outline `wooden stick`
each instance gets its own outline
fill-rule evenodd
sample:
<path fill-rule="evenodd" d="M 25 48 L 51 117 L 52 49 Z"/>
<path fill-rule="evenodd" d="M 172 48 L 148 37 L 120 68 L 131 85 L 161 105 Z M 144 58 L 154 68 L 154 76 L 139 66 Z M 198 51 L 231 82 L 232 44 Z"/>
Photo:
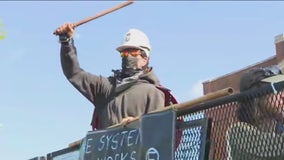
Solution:
<path fill-rule="evenodd" d="M 84 19 L 77 22 L 73 23 L 73 28 L 75 28 L 81 25 L 93 20 L 103 16 L 107 14 L 115 11 L 122 8 L 127 6 L 133 3 L 135 1 L 133 0 L 127 0 L 127 1 L 120 4 L 109 9 L 95 15 Z M 54 35 L 58 35 L 56 33 L 56 29 L 53 33 Z"/>
<path fill-rule="evenodd" d="M 80 146 L 81 142 L 82 144 L 83 139 L 79 139 L 81 140 L 78 140 L 69 144 L 68 147 L 71 148 L 78 146 Z"/>
<path fill-rule="evenodd" d="M 84 19 L 74 23 L 73 22 L 74 28 L 79 26 L 83 24 L 98 18 L 103 16 L 107 14 L 115 11 L 122 8 L 127 6 L 133 3 L 135 1 L 133 0 L 129 0 L 127 1 L 122 3 L 118 5 L 104 11 L 95 15 Z"/>
<path fill-rule="evenodd" d="M 159 110 L 156 110 L 149 113 L 159 112 L 171 109 L 174 109 L 175 111 L 184 110 L 182 109 L 187 109 L 195 105 L 206 102 L 207 101 L 211 100 L 225 96 L 229 95 L 233 93 L 235 93 L 234 92 L 233 88 L 230 87 L 223 89 L 215 92 L 209 93 L 205 95 L 200 97 L 193 100 L 187 101 L 182 103 L 176 104 L 171 105 L 166 107 Z"/>

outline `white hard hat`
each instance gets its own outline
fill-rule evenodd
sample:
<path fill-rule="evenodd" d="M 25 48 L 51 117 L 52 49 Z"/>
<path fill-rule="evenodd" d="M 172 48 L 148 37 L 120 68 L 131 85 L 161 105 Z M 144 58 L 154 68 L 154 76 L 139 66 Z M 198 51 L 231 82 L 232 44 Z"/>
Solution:
<path fill-rule="evenodd" d="M 115 49 L 120 52 L 121 51 L 128 48 L 135 48 L 143 50 L 147 54 L 147 58 L 149 55 L 151 50 L 151 46 L 148 38 L 146 34 L 141 31 L 137 29 L 130 29 L 126 34 L 124 37 L 122 44 L 118 47 Z"/>

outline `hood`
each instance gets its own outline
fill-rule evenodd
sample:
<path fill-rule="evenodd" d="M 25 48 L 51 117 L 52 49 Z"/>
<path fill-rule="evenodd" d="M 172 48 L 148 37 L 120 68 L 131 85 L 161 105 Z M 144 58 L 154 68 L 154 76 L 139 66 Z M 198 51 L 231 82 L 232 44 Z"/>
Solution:
<path fill-rule="evenodd" d="M 139 76 L 139 79 L 144 80 L 148 82 L 157 86 L 161 85 L 160 84 L 160 82 L 158 78 L 154 72 L 152 68 L 152 67 L 148 70 L 150 71 L 146 73 Z"/>

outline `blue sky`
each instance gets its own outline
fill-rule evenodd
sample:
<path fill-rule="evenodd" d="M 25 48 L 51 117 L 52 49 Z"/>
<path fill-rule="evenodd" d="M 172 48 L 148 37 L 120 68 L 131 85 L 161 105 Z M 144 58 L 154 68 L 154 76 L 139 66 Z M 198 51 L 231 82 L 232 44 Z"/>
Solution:
<path fill-rule="evenodd" d="M 111 75 L 111 69 L 116 69 L 120 67 L 120 56 L 115 49 L 120 43 L 125 33 L 131 28 L 136 28 L 145 32 L 149 37 L 152 47 L 150 63 L 163 85 L 171 89 L 173 93 L 180 102 L 188 101 L 202 95 L 202 82 L 221 76 L 248 66 L 275 55 L 274 36 L 284 33 L 284 16 L 283 12 L 284 2 L 278 1 L 177 1 L 137 1 L 131 5 L 76 28 L 75 42 L 78 52 L 79 60 L 82 68 L 92 73 L 107 76 Z M 90 125 L 93 107 L 66 79 L 62 73 L 59 56 L 60 45 L 57 37 L 52 34 L 57 27 L 66 22 L 75 22 L 98 13 L 123 2 L 124 1 L 42 1 L 38 2 L 26 1 L 0 1 L 0 34 L 5 33 L 5 39 L 0 39 L 0 71 L 1 75 L 0 86 L 0 160 L 25 160 L 37 156 L 44 156 L 48 153 L 67 147 L 68 144 L 81 138 L 91 129 Z"/>

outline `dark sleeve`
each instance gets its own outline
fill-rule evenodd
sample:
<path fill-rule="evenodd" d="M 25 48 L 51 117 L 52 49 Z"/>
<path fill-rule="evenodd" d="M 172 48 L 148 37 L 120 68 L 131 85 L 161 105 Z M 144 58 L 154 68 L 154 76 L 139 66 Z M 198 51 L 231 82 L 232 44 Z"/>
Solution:
<path fill-rule="evenodd" d="M 89 100 L 94 104 L 96 103 L 95 101 L 99 96 L 100 98 L 101 99 L 106 98 L 109 94 L 112 87 L 112 86 L 108 78 L 92 74 L 89 73 L 80 68 L 80 66 L 78 60 L 76 48 L 74 44 L 73 38 L 69 44 L 62 44 L 61 47 L 60 55 L 61 61 L 61 65 L 64 74 L 70 83 L 78 90 Z"/>

